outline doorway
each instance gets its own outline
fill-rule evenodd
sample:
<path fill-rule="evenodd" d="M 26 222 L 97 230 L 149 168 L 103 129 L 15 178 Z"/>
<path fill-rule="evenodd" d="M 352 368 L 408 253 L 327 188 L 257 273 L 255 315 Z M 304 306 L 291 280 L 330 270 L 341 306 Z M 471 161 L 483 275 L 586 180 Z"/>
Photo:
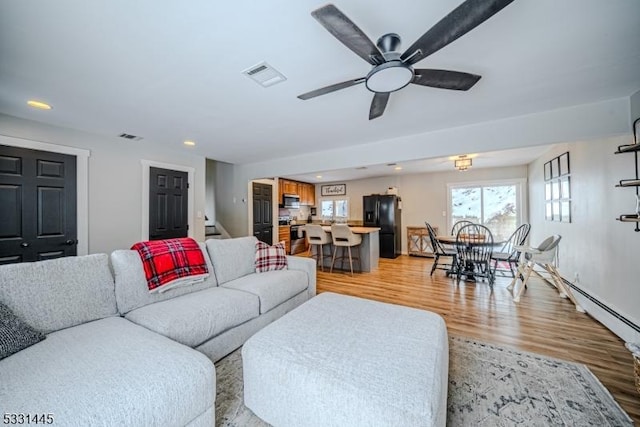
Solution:
<path fill-rule="evenodd" d="M 273 239 L 272 233 L 273 227 L 273 218 L 272 214 L 273 210 L 272 201 L 272 185 L 259 183 L 252 183 L 253 207 L 253 234 L 257 239 L 270 245 L 272 245 Z"/>
<path fill-rule="evenodd" d="M 188 217 L 188 172 L 153 167 L 149 167 L 149 240 L 157 240 L 187 237 L 189 232 Z"/>
<path fill-rule="evenodd" d="M 11 146 L 0 145 L 0 264 L 36 261 L 77 255 L 77 191 L 76 156 Z"/>

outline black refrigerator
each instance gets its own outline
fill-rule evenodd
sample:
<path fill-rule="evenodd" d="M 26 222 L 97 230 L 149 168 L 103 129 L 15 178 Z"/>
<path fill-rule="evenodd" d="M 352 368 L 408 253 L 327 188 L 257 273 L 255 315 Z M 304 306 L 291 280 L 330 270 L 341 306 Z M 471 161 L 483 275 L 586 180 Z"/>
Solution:
<path fill-rule="evenodd" d="M 368 227 L 379 227 L 380 257 L 385 258 L 395 258 L 401 254 L 401 223 L 400 200 L 398 196 L 394 195 L 371 195 L 369 196 L 363 196 L 363 226 Z"/>

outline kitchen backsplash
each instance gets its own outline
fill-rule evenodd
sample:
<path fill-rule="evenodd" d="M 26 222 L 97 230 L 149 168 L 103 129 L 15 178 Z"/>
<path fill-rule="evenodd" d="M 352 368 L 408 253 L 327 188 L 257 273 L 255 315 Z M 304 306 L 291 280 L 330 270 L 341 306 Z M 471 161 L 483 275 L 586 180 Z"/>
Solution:
<path fill-rule="evenodd" d="M 297 222 L 307 222 L 310 215 L 310 206 L 302 206 L 298 209 L 289 209 L 279 208 L 279 215 L 282 216 L 289 215 L 289 217 Z"/>

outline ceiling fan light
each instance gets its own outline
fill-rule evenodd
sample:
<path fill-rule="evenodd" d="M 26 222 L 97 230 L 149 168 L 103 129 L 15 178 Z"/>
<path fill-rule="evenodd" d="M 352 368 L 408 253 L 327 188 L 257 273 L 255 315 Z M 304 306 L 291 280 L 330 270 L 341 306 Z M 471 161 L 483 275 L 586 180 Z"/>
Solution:
<path fill-rule="evenodd" d="M 373 92 L 380 93 L 394 92 L 408 85 L 413 80 L 414 74 L 413 70 L 400 61 L 390 61 L 373 68 L 366 78 L 366 85 L 367 89 Z"/>

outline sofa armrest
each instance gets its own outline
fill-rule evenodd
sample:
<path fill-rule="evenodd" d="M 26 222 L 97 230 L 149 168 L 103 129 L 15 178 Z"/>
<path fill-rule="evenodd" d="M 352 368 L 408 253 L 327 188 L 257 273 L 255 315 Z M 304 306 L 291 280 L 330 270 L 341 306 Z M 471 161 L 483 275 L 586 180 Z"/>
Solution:
<path fill-rule="evenodd" d="M 306 272 L 309 280 L 308 287 L 309 298 L 313 298 L 316 294 L 316 263 L 314 259 L 295 256 L 287 256 L 288 268 L 292 270 L 300 270 Z"/>

